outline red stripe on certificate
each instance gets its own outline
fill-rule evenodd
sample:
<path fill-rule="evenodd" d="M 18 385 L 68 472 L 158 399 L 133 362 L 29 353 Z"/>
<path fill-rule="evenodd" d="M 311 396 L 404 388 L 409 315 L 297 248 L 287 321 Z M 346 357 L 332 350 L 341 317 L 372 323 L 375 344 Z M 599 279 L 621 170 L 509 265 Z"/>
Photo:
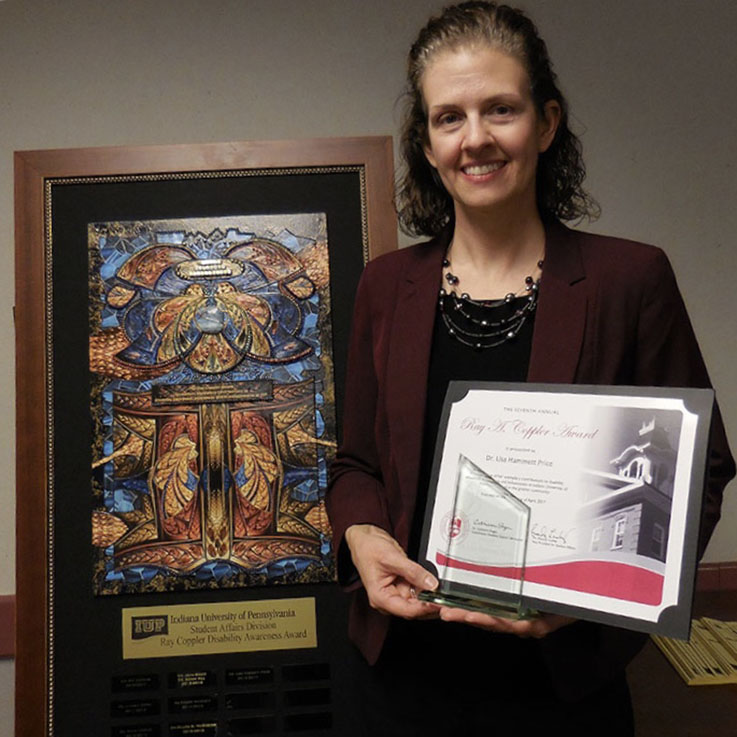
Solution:
<path fill-rule="evenodd" d="M 525 581 L 650 605 L 659 605 L 662 601 L 664 576 L 646 569 L 617 562 L 597 561 L 578 561 L 551 565 L 528 567 L 525 571 Z M 515 567 L 497 567 L 471 563 L 449 558 L 438 553 L 436 557 L 438 565 L 506 578 L 519 579 L 521 570 Z"/>

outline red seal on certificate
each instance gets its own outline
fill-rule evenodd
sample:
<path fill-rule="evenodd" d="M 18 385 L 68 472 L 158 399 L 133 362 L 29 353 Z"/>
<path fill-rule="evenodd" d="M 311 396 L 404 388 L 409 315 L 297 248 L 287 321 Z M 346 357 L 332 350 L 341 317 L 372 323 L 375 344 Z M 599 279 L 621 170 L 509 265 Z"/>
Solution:
<path fill-rule="evenodd" d="M 468 533 L 469 524 L 466 515 L 456 509 L 444 515 L 441 521 L 441 534 L 444 539 L 449 542 L 454 542 L 462 540 Z"/>

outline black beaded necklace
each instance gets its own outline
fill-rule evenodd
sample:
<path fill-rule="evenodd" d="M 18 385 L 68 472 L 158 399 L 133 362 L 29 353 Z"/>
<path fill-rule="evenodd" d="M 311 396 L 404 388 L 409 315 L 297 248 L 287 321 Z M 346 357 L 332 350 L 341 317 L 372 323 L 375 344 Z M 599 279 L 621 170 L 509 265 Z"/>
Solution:
<path fill-rule="evenodd" d="M 529 274 L 525 279 L 524 288 L 520 296 L 512 292 L 508 293 L 504 298 L 496 300 L 474 300 L 465 292 L 458 296 L 455 289 L 460 284 L 460 279 L 450 271 L 450 259 L 446 256 L 443 261 L 444 279 L 450 286 L 450 292 L 441 287 L 439 293 L 439 310 L 449 335 L 461 343 L 479 350 L 495 347 L 515 338 L 537 306 L 540 278 L 535 279 Z M 544 262 L 540 259 L 537 263 L 538 269 L 542 270 Z"/>

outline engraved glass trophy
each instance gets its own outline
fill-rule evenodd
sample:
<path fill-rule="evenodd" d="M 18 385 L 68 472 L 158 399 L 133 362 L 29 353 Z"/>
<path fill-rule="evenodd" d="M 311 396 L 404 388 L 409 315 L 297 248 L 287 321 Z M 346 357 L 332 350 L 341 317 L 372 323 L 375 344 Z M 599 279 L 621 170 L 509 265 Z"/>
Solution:
<path fill-rule="evenodd" d="M 419 592 L 418 598 L 444 606 L 459 607 L 508 618 L 523 619 L 534 617 L 536 613 L 525 606 L 522 594 L 530 518 L 530 508 L 461 453 L 458 460 L 455 487 L 451 504 L 444 509 L 437 503 L 425 523 L 421 548 L 424 558 L 419 561 L 433 572 L 440 582 L 438 590 Z"/>

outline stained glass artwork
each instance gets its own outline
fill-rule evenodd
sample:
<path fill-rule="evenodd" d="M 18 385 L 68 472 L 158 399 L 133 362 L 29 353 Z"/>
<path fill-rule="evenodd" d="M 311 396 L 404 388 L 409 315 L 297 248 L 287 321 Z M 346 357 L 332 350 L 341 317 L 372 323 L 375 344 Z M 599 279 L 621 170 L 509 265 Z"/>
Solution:
<path fill-rule="evenodd" d="M 335 408 L 332 351 L 329 257 L 325 214 L 301 214 L 101 223 L 89 225 L 90 368 L 91 380 L 94 592 L 104 594 L 247 586 L 333 580 L 334 566 L 324 501 L 328 464 L 335 450 Z"/>

